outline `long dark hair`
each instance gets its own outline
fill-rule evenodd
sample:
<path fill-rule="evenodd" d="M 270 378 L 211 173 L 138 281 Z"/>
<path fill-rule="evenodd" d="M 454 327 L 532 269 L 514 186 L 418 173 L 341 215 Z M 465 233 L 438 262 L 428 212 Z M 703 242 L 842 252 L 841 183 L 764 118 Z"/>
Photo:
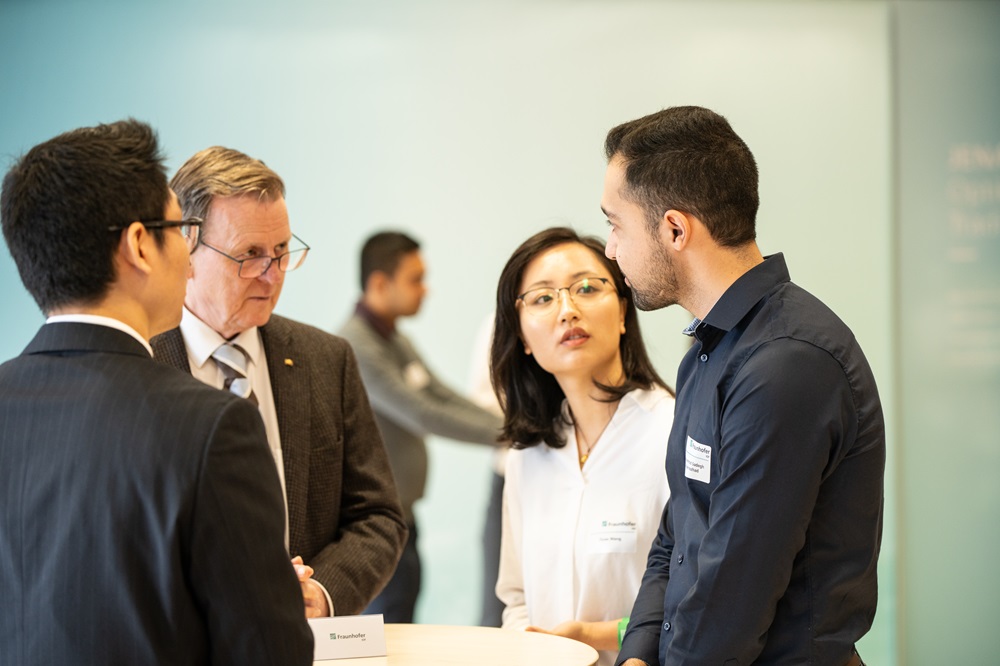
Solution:
<path fill-rule="evenodd" d="M 579 235 L 573 228 L 557 227 L 542 231 L 529 238 L 516 249 L 503 269 L 498 283 L 495 320 L 490 358 L 491 378 L 496 395 L 504 411 L 505 418 L 501 439 L 512 442 L 513 448 L 527 448 L 543 442 L 551 447 L 560 448 L 566 444 L 558 426 L 564 394 L 554 376 L 542 368 L 533 357 L 526 355 L 520 333 L 520 318 L 516 302 L 524 272 L 533 259 L 550 248 L 564 244 L 579 244 L 592 251 L 612 276 L 616 290 L 626 304 L 625 320 L 626 332 L 622 335 L 619 346 L 625 382 L 617 386 L 606 386 L 595 381 L 595 386 L 606 394 L 608 402 L 615 402 L 636 388 L 650 389 L 654 384 L 670 390 L 654 369 L 646 351 L 640 332 L 637 313 L 631 294 L 616 263 L 605 256 L 603 242 L 596 237 Z"/>

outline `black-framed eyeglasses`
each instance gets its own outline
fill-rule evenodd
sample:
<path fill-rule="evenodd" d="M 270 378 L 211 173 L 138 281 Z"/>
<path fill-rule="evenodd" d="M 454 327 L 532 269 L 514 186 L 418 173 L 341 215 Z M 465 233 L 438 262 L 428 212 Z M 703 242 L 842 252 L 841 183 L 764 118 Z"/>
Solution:
<path fill-rule="evenodd" d="M 164 220 L 138 221 L 147 229 L 179 228 L 181 232 L 188 244 L 189 248 L 194 248 L 198 243 L 200 236 L 200 229 L 205 220 L 196 217 L 193 217 L 182 220 Z M 106 229 L 110 232 L 119 232 L 129 227 L 132 223 L 127 224 L 111 226 Z"/>
<path fill-rule="evenodd" d="M 284 253 L 275 257 L 266 256 L 238 259 L 213 246 L 208 244 L 203 241 L 199 243 L 199 247 L 203 246 L 235 262 L 239 265 L 238 273 L 241 278 L 253 279 L 265 274 L 273 262 L 277 262 L 278 269 L 283 272 L 289 272 L 297 270 L 303 263 L 311 247 L 292 233 L 293 238 L 304 246 Z"/>
<path fill-rule="evenodd" d="M 567 286 L 558 288 L 550 287 L 543 287 L 529 290 L 520 295 L 516 299 L 528 313 L 537 316 L 548 316 L 558 309 L 559 293 L 564 290 L 573 303 L 580 307 L 588 307 L 594 305 L 608 295 L 617 293 L 616 287 L 610 279 L 601 277 L 584 277 Z"/>

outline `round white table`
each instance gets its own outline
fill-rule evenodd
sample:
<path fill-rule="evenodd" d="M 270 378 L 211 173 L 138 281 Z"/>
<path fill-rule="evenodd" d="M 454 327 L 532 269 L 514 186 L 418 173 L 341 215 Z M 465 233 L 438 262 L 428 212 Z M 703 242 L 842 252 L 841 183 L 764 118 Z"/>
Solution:
<path fill-rule="evenodd" d="M 385 624 L 387 656 L 316 661 L 315 665 L 332 666 L 534 666 L 541 664 L 557 664 L 561 666 L 595 666 L 599 654 L 588 645 L 565 638 L 539 633 L 483 627 L 409 624 Z"/>

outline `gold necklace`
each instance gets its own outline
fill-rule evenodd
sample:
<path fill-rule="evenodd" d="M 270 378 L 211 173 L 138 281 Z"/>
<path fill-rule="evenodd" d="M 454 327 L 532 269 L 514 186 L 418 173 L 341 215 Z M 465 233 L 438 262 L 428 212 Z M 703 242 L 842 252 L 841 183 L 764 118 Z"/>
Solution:
<path fill-rule="evenodd" d="M 569 409 L 569 415 L 575 431 L 577 442 L 579 457 L 579 462 L 581 469 L 588 459 L 590 454 L 607 429 L 617 410 L 619 402 L 615 402 L 614 407 L 610 412 L 607 420 L 594 440 L 592 444 L 588 441 L 574 416 L 572 408 Z M 579 445 L 581 441 L 586 446 L 586 450 L 581 453 Z"/>
<path fill-rule="evenodd" d="M 578 431 L 578 439 L 581 439 L 587 446 L 587 450 L 579 455 L 579 462 L 581 469 L 589 457 L 589 454 L 592 448 L 592 444 L 590 446 L 582 436 L 582 431 Z"/>
<path fill-rule="evenodd" d="M 574 425 L 578 443 L 581 442 L 586 446 L 586 450 L 579 455 L 579 462 L 581 469 L 588 459 L 589 455 L 596 444 L 600 439 L 607 427 L 610 420 L 602 429 L 593 443 L 588 442 L 582 430 L 579 426 Z"/>

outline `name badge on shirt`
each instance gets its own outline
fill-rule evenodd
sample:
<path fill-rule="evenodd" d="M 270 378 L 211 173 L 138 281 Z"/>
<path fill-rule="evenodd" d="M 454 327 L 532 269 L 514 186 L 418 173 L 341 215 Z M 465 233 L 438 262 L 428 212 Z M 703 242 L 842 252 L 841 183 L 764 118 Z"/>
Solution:
<path fill-rule="evenodd" d="M 430 375 L 421 363 L 417 361 L 413 361 L 404 368 L 404 381 L 409 388 L 416 390 L 422 389 L 429 385 L 430 381 Z"/>
<path fill-rule="evenodd" d="M 687 442 L 685 456 L 685 477 L 705 483 L 710 483 L 711 459 L 712 451 L 710 446 L 705 445 L 698 442 L 689 436 Z"/>
<path fill-rule="evenodd" d="M 598 520 L 588 533 L 588 553 L 632 553 L 636 551 L 637 535 L 637 525 L 635 521 L 626 519 L 619 520 Z"/>

